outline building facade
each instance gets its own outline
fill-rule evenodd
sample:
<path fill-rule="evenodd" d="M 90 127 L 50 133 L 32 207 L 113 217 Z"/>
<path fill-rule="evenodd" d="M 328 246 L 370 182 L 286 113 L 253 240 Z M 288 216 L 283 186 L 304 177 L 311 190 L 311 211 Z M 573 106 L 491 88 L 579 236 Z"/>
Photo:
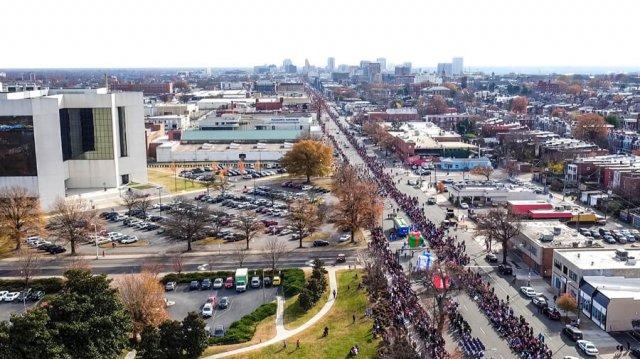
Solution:
<path fill-rule="evenodd" d="M 0 135 L 4 140 L 0 145 L 0 187 L 21 186 L 39 196 L 43 208 L 48 209 L 57 198 L 65 197 L 68 189 L 96 189 L 116 187 L 133 181 L 141 183 L 147 183 L 143 100 L 141 93 L 109 93 L 104 89 L 94 90 L 44 90 L 39 93 L 15 93 L 10 96 L 0 96 Z"/>

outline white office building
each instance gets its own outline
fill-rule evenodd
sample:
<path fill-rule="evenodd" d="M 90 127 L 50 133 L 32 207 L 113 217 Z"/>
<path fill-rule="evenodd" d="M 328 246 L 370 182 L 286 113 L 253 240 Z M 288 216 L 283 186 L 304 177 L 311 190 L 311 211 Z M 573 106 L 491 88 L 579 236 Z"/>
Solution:
<path fill-rule="evenodd" d="M 452 74 L 455 75 L 459 76 L 463 74 L 463 58 L 461 57 L 454 57 L 452 60 Z"/>
<path fill-rule="evenodd" d="M 66 196 L 69 189 L 100 189 L 113 188 L 133 181 L 141 183 L 147 183 L 143 98 L 141 93 L 130 92 L 110 93 L 105 89 L 89 90 L 54 90 L 43 89 L 27 92 L 0 93 L 0 187 L 21 186 L 38 195 L 45 210 L 57 199 Z"/>

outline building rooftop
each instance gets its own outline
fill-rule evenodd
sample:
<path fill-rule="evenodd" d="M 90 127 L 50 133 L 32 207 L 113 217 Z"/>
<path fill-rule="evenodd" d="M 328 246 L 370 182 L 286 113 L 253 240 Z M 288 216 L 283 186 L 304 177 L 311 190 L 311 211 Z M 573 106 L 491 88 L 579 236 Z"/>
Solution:
<path fill-rule="evenodd" d="M 640 269 L 640 261 L 632 262 L 620 260 L 616 256 L 616 248 L 599 248 L 597 249 L 564 249 L 556 250 L 555 254 L 565 258 L 579 268 L 585 270 L 625 269 L 632 268 Z M 627 249 L 628 255 L 636 258 L 640 258 L 640 250 L 636 249 Z"/>
<path fill-rule="evenodd" d="M 640 278 L 628 278 L 620 276 L 584 276 L 583 279 L 593 287 L 610 299 L 617 298 L 621 299 L 626 298 L 632 298 L 635 300 L 640 300 Z"/>
<path fill-rule="evenodd" d="M 268 143 L 246 144 L 235 143 L 221 144 L 204 143 L 202 144 L 181 144 L 176 141 L 168 141 L 159 146 L 164 148 L 169 147 L 175 152 L 187 152 L 192 153 L 198 151 L 223 152 L 230 150 L 252 152 L 262 151 L 267 152 L 288 152 L 293 144 L 285 142 L 279 143 Z"/>
<path fill-rule="evenodd" d="M 535 220 L 533 221 L 521 221 L 521 234 L 533 241 L 538 243 L 542 247 L 548 247 L 552 248 L 563 247 L 570 247 L 577 242 L 580 246 L 585 247 L 587 238 L 575 230 L 556 220 L 547 221 Z"/>
<path fill-rule="evenodd" d="M 296 141 L 301 134 L 301 130 L 198 130 L 194 129 L 183 131 L 181 139 L 184 142 L 222 142 L 245 141 L 249 142 L 270 141 Z"/>

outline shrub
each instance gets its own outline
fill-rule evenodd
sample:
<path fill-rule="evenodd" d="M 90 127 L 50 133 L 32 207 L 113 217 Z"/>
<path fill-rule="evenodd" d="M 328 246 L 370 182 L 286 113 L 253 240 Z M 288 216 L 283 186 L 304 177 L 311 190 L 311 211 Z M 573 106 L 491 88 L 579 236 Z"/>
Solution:
<path fill-rule="evenodd" d="M 256 330 L 257 324 L 264 319 L 268 317 L 276 314 L 277 306 L 276 302 L 270 302 L 272 303 L 263 304 L 251 313 L 244 316 L 239 320 L 231 324 L 223 337 L 215 337 L 209 339 L 209 345 L 220 344 L 235 344 L 245 342 L 251 340 Z"/>
<path fill-rule="evenodd" d="M 42 278 L 34 279 L 30 280 L 28 287 L 34 290 L 41 290 L 48 294 L 53 294 L 59 292 L 62 288 L 64 281 L 62 278 L 54 277 L 47 278 Z M 20 280 L 0 280 L 0 290 L 15 291 L 20 291 L 24 289 L 24 280 Z"/>
<path fill-rule="evenodd" d="M 235 275 L 235 272 L 229 271 L 217 271 L 215 272 L 184 272 L 179 274 L 175 273 L 171 273 L 164 276 L 161 280 L 162 283 L 165 284 L 170 281 L 173 281 L 179 283 L 188 283 L 195 280 L 200 281 L 206 278 L 213 279 L 219 277 L 226 279 L 226 277 Z"/>
<path fill-rule="evenodd" d="M 290 269 L 286 269 L 282 271 L 283 287 L 283 293 L 286 299 L 297 294 L 305 287 L 306 281 L 304 273 L 301 269 L 297 268 L 292 268 Z"/>

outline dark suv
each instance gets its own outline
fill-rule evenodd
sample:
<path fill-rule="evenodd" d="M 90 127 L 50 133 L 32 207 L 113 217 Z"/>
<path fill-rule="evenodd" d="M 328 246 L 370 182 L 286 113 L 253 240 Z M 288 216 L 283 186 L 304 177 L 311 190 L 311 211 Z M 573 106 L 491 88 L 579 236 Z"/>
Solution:
<path fill-rule="evenodd" d="M 498 266 L 498 270 L 499 274 L 506 275 L 513 275 L 513 269 L 511 266 L 502 264 Z"/>
<path fill-rule="evenodd" d="M 579 340 L 583 338 L 583 333 L 578 329 L 572 326 L 568 325 L 563 328 L 562 333 L 572 340 L 575 341 Z"/>

